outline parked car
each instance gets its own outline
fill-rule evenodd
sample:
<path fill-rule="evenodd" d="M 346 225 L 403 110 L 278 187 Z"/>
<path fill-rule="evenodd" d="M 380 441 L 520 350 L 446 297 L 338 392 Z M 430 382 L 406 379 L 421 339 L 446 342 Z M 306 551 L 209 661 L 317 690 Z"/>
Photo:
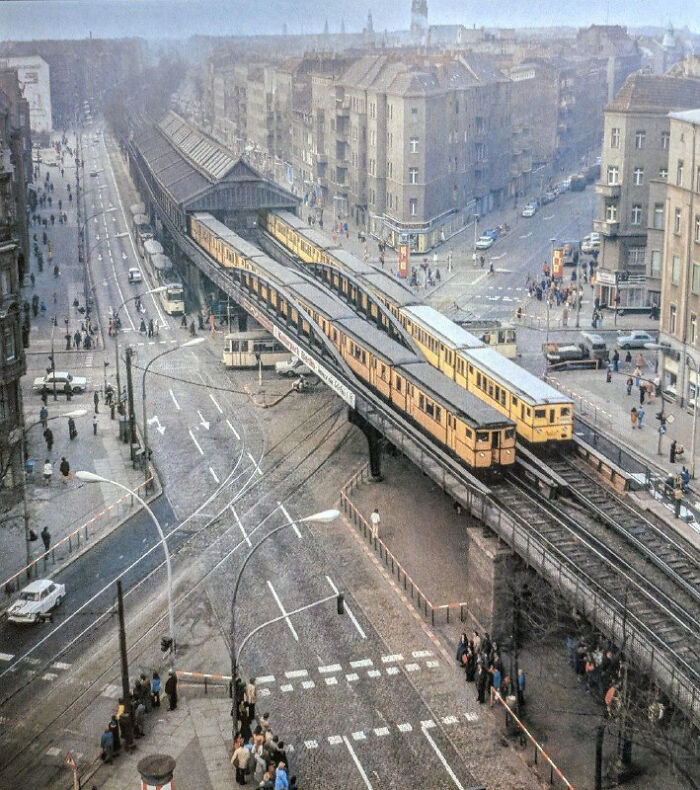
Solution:
<path fill-rule="evenodd" d="M 547 360 L 550 364 L 556 364 L 569 361 L 586 359 L 590 356 L 587 347 L 583 344 L 573 344 L 561 345 L 554 343 L 550 343 L 546 345 L 545 355 Z"/>
<path fill-rule="evenodd" d="M 57 392 L 64 392 L 66 383 L 70 384 L 73 393 L 78 393 L 85 392 L 87 388 L 87 379 L 83 377 L 73 376 L 67 372 L 63 371 L 56 371 L 53 373 L 49 373 L 42 377 L 35 378 L 33 384 L 33 391 L 39 393 L 49 392 L 53 391 L 55 382 Z"/>
<path fill-rule="evenodd" d="M 7 609 L 7 616 L 9 621 L 17 623 L 36 623 L 50 616 L 50 612 L 61 603 L 65 596 L 65 586 L 46 579 L 39 579 L 32 582 L 20 591 L 19 598 Z"/>
<path fill-rule="evenodd" d="M 300 376 L 305 375 L 309 375 L 313 372 L 297 357 L 292 357 L 290 360 L 278 361 L 275 365 L 275 370 L 278 375 L 286 377 Z"/>
<path fill-rule="evenodd" d="M 581 243 L 581 250 L 583 253 L 590 254 L 600 249 L 600 234 L 596 232 L 586 235 Z"/>
<path fill-rule="evenodd" d="M 526 218 L 532 217 L 536 214 L 538 206 L 536 202 L 530 202 L 524 207 L 521 213 L 522 217 L 528 217 Z"/>
<path fill-rule="evenodd" d="M 571 177 L 563 180 L 558 183 L 557 187 L 560 193 L 564 192 L 569 191 L 571 183 Z"/>
<path fill-rule="evenodd" d="M 476 249 L 481 250 L 489 249 L 494 243 L 494 240 L 491 236 L 483 235 L 476 241 Z"/>
<path fill-rule="evenodd" d="M 136 267 L 131 267 L 128 272 L 128 279 L 129 283 L 138 283 L 142 281 L 142 275 L 140 270 Z"/>
<path fill-rule="evenodd" d="M 484 236 L 488 236 L 495 240 L 499 237 L 500 233 L 499 228 L 491 228 L 483 231 L 481 235 Z"/>
<path fill-rule="evenodd" d="M 626 335 L 620 335 L 617 339 L 617 346 L 624 349 L 643 348 L 649 343 L 656 343 L 656 338 L 647 331 L 639 330 L 635 330 Z"/>
<path fill-rule="evenodd" d="M 547 190 L 542 196 L 541 200 L 541 204 L 544 205 L 553 202 L 557 196 L 557 192 L 553 190 Z"/>

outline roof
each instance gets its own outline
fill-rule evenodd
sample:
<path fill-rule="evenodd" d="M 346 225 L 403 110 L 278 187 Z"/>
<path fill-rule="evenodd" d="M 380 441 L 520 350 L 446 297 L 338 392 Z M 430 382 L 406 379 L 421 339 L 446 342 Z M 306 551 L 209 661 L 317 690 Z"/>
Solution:
<path fill-rule="evenodd" d="M 49 579 L 37 579 L 29 584 L 22 588 L 22 592 L 26 592 L 35 593 L 41 592 L 46 589 L 51 585 L 56 583 Z"/>
<path fill-rule="evenodd" d="M 475 348 L 484 347 L 484 343 L 475 336 L 467 331 L 432 307 L 427 305 L 414 305 L 416 306 L 405 307 L 402 312 L 416 324 L 423 326 L 427 332 L 438 338 L 443 344 L 452 349 L 463 348 Z"/>
<path fill-rule="evenodd" d="M 345 318 L 351 318 L 356 317 L 355 312 L 345 303 L 328 291 L 311 282 L 308 283 L 304 282 L 294 286 L 291 294 L 308 303 L 314 307 L 321 314 L 333 321 Z"/>
<path fill-rule="evenodd" d="M 700 107 L 700 80 L 666 75 L 656 75 L 636 72 L 627 78 L 615 97 L 606 107 L 606 111 L 641 113 L 659 113 L 664 114 L 674 110 Z"/>
<path fill-rule="evenodd" d="M 695 110 L 690 110 L 678 112 L 672 112 L 668 115 L 673 119 L 691 123 L 694 124 L 700 124 L 700 109 L 693 109 Z"/>
<path fill-rule="evenodd" d="M 545 382 L 538 378 L 504 356 L 499 352 L 488 347 L 471 349 L 460 352 L 462 356 L 478 365 L 480 369 L 490 375 L 513 394 L 539 404 L 555 404 L 570 403 L 571 399 L 565 396 Z"/>
<path fill-rule="evenodd" d="M 418 361 L 418 357 L 413 353 L 392 339 L 384 332 L 362 318 L 354 317 L 333 321 L 334 325 L 368 349 L 394 366 Z"/>
<path fill-rule="evenodd" d="M 212 181 L 220 179 L 226 175 L 233 167 L 238 159 L 229 151 L 172 111 L 168 111 L 157 125 L 160 130 L 171 142 L 183 154 L 206 176 Z"/>
<path fill-rule="evenodd" d="M 374 291 L 383 294 L 393 304 L 402 307 L 419 303 L 421 300 L 401 281 L 390 275 L 385 271 L 379 270 L 375 270 L 371 272 L 363 274 L 362 279 L 365 283 L 369 284 Z"/>
<path fill-rule="evenodd" d="M 164 249 L 160 243 L 154 239 L 147 239 L 144 243 L 144 249 L 147 254 L 152 255 L 161 255 L 164 253 Z"/>
<path fill-rule="evenodd" d="M 402 374 L 440 403 L 443 407 L 458 414 L 475 428 L 484 428 L 495 425 L 515 425 L 511 420 L 473 394 L 464 389 L 426 362 L 418 361 L 398 366 Z"/>

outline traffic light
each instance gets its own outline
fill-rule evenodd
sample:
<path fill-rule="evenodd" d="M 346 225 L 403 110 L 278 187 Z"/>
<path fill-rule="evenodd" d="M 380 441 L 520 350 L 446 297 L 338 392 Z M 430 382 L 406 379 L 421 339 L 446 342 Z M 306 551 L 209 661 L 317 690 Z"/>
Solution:
<path fill-rule="evenodd" d="M 342 616 L 345 612 L 344 599 L 344 593 L 338 593 L 337 598 L 337 613 Z"/>
<path fill-rule="evenodd" d="M 173 643 L 173 639 L 168 636 L 161 636 L 161 652 L 167 652 L 171 650 Z"/>

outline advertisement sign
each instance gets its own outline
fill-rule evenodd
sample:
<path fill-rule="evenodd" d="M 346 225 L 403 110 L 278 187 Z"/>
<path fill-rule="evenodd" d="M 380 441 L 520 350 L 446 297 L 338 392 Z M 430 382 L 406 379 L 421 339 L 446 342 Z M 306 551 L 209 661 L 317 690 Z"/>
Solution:
<path fill-rule="evenodd" d="M 552 255 L 552 275 L 553 279 L 558 279 L 563 277 L 563 248 L 554 248 Z"/>
<path fill-rule="evenodd" d="M 400 244 L 398 248 L 398 269 L 400 278 L 405 278 L 408 276 L 409 258 L 409 244 Z"/>

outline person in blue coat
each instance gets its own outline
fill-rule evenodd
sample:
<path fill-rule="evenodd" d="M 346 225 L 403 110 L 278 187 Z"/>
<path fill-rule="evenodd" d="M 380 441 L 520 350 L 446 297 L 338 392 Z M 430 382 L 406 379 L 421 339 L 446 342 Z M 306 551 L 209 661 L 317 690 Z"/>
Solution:
<path fill-rule="evenodd" d="M 280 762 L 276 770 L 274 790 L 289 790 L 289 783 L 287 775 L 286 766 L 285 762 Z"/>

